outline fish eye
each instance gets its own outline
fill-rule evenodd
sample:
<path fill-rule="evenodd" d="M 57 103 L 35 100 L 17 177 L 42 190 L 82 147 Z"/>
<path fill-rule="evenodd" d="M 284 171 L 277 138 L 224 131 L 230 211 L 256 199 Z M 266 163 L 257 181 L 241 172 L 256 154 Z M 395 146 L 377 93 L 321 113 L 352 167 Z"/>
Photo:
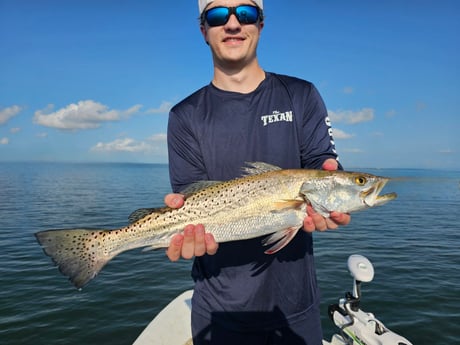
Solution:
<path fill-rule="evenodd" d="M 366 185 L 367 181 L 366 177 L 362 176 L 359 176 L 355 177 L 355 183 L 360 186 Z"/>

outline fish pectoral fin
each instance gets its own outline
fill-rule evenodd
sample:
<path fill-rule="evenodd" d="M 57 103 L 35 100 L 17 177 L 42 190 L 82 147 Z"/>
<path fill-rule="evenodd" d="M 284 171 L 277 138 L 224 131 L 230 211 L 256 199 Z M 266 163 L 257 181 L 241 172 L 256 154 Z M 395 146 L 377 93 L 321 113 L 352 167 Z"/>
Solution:
<path fill-rule="evenodd" d="M 293 209 L 300 209 L 305 202 L 304 200 L 294 199 L 290 200 L 283 200 L 275 202 L 274 205 L 276 210 Z"/>
<path fill-rule="evenodd" d="M 294 237 L 297 233 L 300 227 L 290 227 L 283 230 L 274 233 L 268 237 L 263 240 L 262 243 L 265 246 L 276 243 L 264 252 L 266 254 L 273 254 L 277 252 L 286 246 Z"/>

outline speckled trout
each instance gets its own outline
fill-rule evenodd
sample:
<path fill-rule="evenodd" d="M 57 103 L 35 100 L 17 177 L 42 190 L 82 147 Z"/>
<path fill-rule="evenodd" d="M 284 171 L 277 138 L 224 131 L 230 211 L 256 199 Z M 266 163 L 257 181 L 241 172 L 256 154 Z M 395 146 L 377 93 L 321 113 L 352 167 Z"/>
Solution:
<path fill-rule="evenodd" d="M 308 203 L 317 212 L 327 218 L 331 211 L 349 213 L 380 205 L 396 197 L 395 193 L 378 195 L 389 179 L 364 173 L 354 172 L 296 169 L 283 169 L 264 163 L 248 163 L 243 177 L 224 182 L 207 181 L 194 184 L 184 191 L 186 197 L 183 207 L 176 209 L 167 207 L 137 210 L 131 216 L 129 225 L 118 229 L 108 230 L 75 229 L 42 231 L 35 234 L 44 251 L 77 288 L 81 288 L 97 275 L 106 263 L 118 254 L 131 249 L 142 247 L 154 249 L 168 246 L 172 235 L 182 232 L 187 224 L 203 224 L 207 232 L 212 233 L 217 242 L 224 242 L 248 239 L 268 235 L 263 238 L 261 245 L 268 246 L 265 253 L 273 254 L 285 247 L 291 240 L 302 226 Z"/>

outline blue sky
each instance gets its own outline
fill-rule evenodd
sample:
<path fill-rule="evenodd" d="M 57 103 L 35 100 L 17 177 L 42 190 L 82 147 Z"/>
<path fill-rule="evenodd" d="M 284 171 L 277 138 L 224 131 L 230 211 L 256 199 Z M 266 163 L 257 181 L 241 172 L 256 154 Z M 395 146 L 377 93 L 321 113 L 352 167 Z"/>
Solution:
<path fill-rule="evenodd" d="M 132 0 L 0 0 L 0 161 L 144 162 L 167 163 L 166 132 L 168 112 L 171 106 L 211 80 L 213 74 L 210 53 L 199 32 L 197 0 L 162 1 Z M 296 76 L 313 82 L 322 94 L 331 117 L 338 152 L 344 167 L 408 168 L 436 168 L 460 170 L 460 2 L 456 0 L 390 0 L 380 1 L 358 0 L 265 0 L 266 22 L 259 47 L 259 60 L 264 70 Z"/>

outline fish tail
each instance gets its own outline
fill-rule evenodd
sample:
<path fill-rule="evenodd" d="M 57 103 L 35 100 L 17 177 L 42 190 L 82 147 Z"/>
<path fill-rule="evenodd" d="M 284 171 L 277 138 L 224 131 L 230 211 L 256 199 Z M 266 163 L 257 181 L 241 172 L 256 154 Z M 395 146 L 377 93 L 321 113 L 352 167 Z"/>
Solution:
<path fill-rule="evenodd" d="M 70 281 L 79 289 L 84 286 L 97 275 L 107 262 L 111 260 L 117 253 L 114 254 L 106 247 L 104 239 L 109 230 L 72 229 L 74 230 L 51 230 L 35 233 L 36 239 L 42 247 L 46 255 L 50 256 L 63 275 L 68 276 Z"/>

